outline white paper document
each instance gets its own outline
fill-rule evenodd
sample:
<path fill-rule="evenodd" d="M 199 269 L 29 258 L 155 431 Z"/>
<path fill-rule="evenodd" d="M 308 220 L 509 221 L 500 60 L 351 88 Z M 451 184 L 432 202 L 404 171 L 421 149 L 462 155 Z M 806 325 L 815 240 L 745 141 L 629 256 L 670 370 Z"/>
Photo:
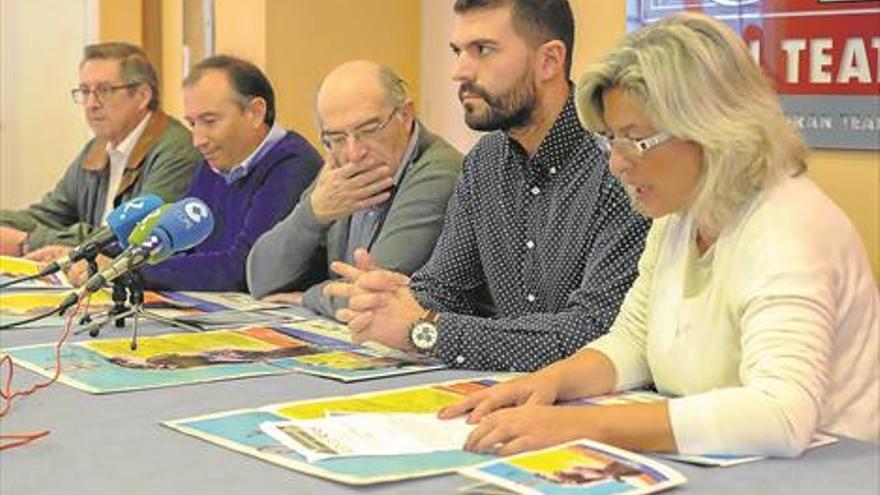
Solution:
<path fill-rule="evenodd" d="M 440 420 L 433 414 L 387 413 L 354 414 L 334 415 L 319 419 L 266 422 L 259 425 L 263 431 L 289 448 L 302 455 L 310 462 L 345 456 L 367 456 L 417 454 L 461 449 L 468 435 L 477 426 L 466 424 L 464 417 L 448 420 Z"/>

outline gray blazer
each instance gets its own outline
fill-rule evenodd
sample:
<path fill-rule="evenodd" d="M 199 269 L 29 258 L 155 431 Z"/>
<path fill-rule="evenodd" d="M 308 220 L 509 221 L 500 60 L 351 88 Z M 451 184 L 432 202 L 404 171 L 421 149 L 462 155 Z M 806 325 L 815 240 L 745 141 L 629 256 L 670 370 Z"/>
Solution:
<path fill-rule="evenodd" d="M 433 134 L 420 124 L 420 131 L 412 161 L 406 169 L 392 198 L 383 208 L 384 218 L 372 234 L 369 251 L 378 265 L 388 269 L 410 274 L 419 269 L 429 258 L 442 228 L 446 208 L 461 169 L 463 155 L 444 140 Z M 345 301 L 324 296 L 321 291 L 329 277 L 335 278 L 328 268 L 330 262 L 345 259 L 350 217 L 324 225 L 318 223 L 311 207 L 310 198 L 314 185 L 305 191 L 293 212 L 257 240 L 249 254 L 247 262 L 247 280 L 250 293 L 257 298 L 281 291 L 305 290 L 303 305 L 320 314 L 332 317 L 335 310 L 345 306 Z"/>

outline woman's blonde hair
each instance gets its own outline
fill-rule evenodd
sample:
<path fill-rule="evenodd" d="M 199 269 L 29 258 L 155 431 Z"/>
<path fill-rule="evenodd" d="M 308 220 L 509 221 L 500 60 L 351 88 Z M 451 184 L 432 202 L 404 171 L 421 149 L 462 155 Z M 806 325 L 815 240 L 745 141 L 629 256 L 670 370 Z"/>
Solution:
<path fill-rule="evenodd" d="M 785 174 L 794 175 L 804 172 L 806 148 L 800 136 L 785 118 L 775 93 L 738 35 L 721 22 L 701 14 L 684 13 L 660 21 L 629 35 L 599 63 L 588 68 L 578 84 L 576 100 L 579 116 L 585 126 L 597 132 L 605 131 L 603 101 L 605 91 L 618 87 L 641 102 L 647 115 L 658 128 L 677 138 L 697 143 L 703 150 L 703 169 L 701 181 L 689 208 L 704 234 L 717 234 L 747 201 Z"/>

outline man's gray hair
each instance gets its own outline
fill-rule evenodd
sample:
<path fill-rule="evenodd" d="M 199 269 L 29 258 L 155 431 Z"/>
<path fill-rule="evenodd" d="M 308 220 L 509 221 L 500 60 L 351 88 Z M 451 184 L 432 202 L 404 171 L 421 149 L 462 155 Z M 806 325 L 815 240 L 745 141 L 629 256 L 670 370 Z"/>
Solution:
<path fill-rule="evenodd" d="M 381 66 L 379 72 L 379 79 L 382 86 L 385 91 L 388 102 L 392 108 L 397 108 L 403 105 L 407 100 L 406 82 L 393 71 L 393 70 L 386 66 Z"/>
<path fill-rule="evenodd" d="M 143 50 L 136 46 L 122 42 L 108 42 L 88 45 L 84 48 L 83 57 L 80 67 L 90 60 L 112 59 L 120 62 L 120 74 L 128 83 L 145 84 L 151 88 L 151 98 L 148 106 L 151 111 L 158 109 L 160 102 L 160 95 L 156 73 Z"/>

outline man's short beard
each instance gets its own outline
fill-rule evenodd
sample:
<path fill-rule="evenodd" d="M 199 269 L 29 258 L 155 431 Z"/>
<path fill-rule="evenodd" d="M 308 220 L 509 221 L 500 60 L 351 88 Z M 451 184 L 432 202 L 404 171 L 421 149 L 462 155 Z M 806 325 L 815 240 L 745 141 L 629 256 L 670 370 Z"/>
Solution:
<path fill-rule="evenodd" d="M 507 131 L 511 129 L 524 127 L 531 123 L 533 114 L 537 104 L 537 89 L 531 77 L 531 70 L 526 70 L 523 75 L 507 93 L 493 97 L 483 88 L 475 84 L 466 82 L 461 85 L 459 91 L 460 96 L 464 93 L 470 93 L 480 96 L 487 105 L 486 112 L 476 113 L 465 102 L 465 122 L 472 129 L 478 131 L 491 131 L 498 130 Z"/>

